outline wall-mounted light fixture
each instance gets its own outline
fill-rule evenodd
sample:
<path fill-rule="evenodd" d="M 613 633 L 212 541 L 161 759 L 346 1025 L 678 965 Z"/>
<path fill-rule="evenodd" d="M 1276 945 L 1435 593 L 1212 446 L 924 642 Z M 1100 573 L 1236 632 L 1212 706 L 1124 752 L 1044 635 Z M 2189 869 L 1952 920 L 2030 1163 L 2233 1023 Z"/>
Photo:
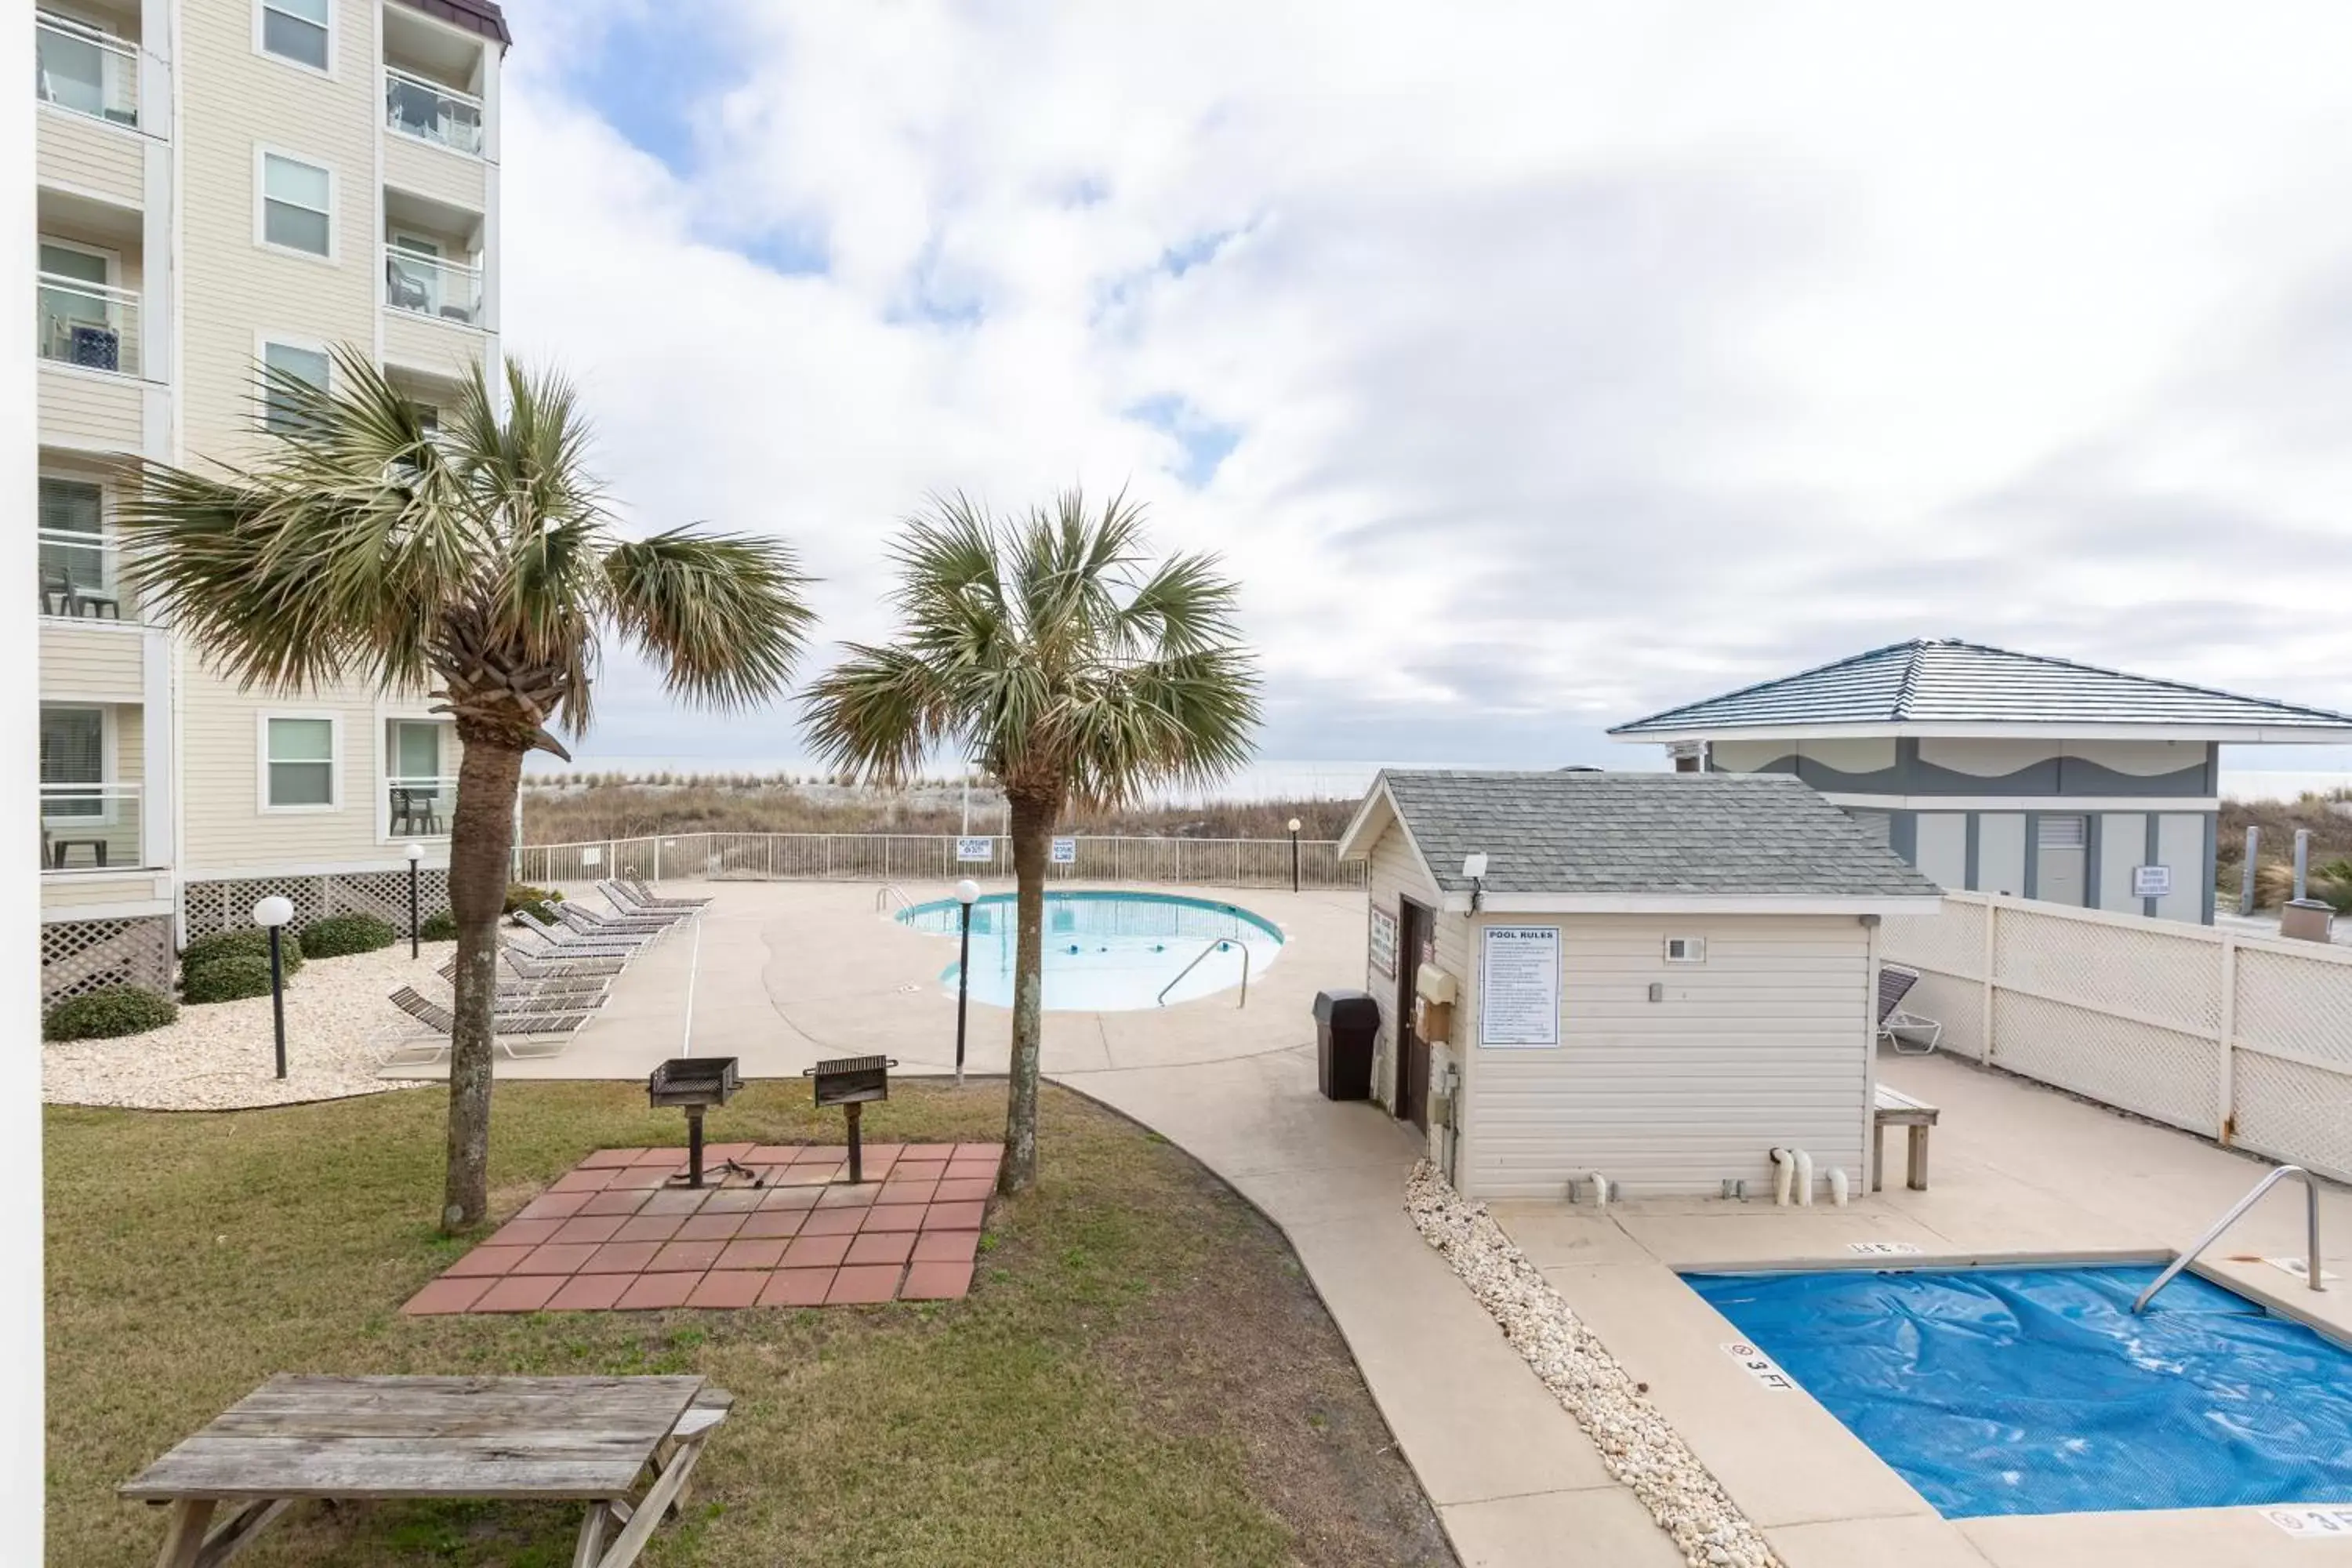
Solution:
<path fill-rule="evenodd" d="M 1463 866 L 1463 875 L 1474 883 L 1470 908 L 1473 912 L 1479 911 L 1483 900 L 1483 879 L 1487 871 L 1488 857 L 1484 851 L 1473 851 L 1465 856 Z"/>

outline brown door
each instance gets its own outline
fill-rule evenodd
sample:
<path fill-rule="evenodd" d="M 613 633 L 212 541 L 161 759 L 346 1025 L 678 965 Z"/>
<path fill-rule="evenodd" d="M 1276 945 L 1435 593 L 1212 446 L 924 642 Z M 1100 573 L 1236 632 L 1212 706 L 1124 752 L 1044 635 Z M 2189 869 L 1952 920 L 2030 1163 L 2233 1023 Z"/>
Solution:
<path fill-rule="evenodd" d="M 1427 1131 L 1428 1046 L 1415 1028 L 1415 972 L 1427 956 L 1432 936 L 1431 910 L 1401 898 L 1396 1010 L 1399 1046 L 1393 1101 L 1396 1115 Z"/>

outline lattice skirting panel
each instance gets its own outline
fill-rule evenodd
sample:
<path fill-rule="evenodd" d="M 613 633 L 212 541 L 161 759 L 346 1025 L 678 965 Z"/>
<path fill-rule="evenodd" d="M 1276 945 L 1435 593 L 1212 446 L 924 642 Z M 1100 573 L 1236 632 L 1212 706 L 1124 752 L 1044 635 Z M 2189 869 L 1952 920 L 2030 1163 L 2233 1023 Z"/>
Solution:
<path fill-rule="evenodd" d="M 2119 1108 L 2210 1136 L 2219 1126 L 2220 1045 L 2217 1041 L 2029 995 L 1997 989 L 1994 1000 L 1994 1064 Z"/>
<path fill-rule="evenodd" d="M 2233 1069 L 2235 1124 L 2233 1141 L 2238 1146 L 2287 1162 L 2300 1163 L 2341 1181 L 2352 1181 L 2352 1075 L 2252 1051 L 2235 1052 Z"/>
<path fill-rule="evenodd" d="M 172 923 L 167 916 L 50 923 L 41 926 L 42 986 L 44 1005 L 113 985 L 133 984 L 170 995 L 173 973 Z"/>
<path fill-rule="evenodd" d="M 192 882 L 183 888 L 183 909 L 190 939 L 250 925 L 252 906 L 266 896 L 284 896 L 293 903 L 296 928 L 329 914 L 359 912 L 378 915 L 404 931 L 407 922 L 407 871 L 404 869 Z M 419 910 L 428 920 L 449 906 L 446 869 L 425 868 L 419 873 Z"/>

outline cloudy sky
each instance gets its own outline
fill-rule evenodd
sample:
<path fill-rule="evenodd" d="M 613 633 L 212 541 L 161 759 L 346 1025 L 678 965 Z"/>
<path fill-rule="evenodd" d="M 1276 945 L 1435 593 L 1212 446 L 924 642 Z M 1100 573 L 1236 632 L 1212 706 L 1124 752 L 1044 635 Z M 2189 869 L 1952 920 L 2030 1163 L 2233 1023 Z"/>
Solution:
<path fill-rule="evenodd" d="M 1075 5 L 509 0 L 517 41 L 505 72 L 503 310 L 510 352 L 560 359 L 588 385 L 604 472 L 639 526 L 698 520 L 789 537 L 817 575 L 828 636 L 882 636 L 883 542 L 928 490 L 957 487 L 1013 508 L 1073 482 L 1145 496 L 1162 545 L 1220 551 L 1245 584 L 1247 629 L 1265 653 L 1268 757 L 1520 763 L 1635 760 L 1598 734 L 1621 719 L 1901 637 L 1951 635 L 2346 708 L 2352 479 L 2352 6 L 2282 5 Z M 641 673 L 619 668 L 583 758 L 798 756 L 791 709 L 726 723 L 667 710 Z"/>

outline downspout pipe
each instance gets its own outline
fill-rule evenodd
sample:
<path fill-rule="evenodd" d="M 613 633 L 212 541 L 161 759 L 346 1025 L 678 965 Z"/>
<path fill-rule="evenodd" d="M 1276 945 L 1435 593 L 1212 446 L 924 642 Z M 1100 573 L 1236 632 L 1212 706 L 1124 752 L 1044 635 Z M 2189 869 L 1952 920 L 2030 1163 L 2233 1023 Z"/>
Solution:
<path fill-rule="evenodd" d="M 1595 1207 L 1605 1210 L 1609 1201 L 1610 1188 L 1605 1176 L 1596 1169 L 1582 1173 L 1570 1182 L 1570 1197 L 1573 1202 L 1576 1186 L 1582 1182 L 1590 1182 L 1593 1188 Z"/>
<path fill-rule="evenodd" d="M 1801 1148 L 1792 1151 L 1795 1171 L 1796 1202 L 1801 1206 L 1811 1206 L 1814 1199 L 1814 1172 L 1813 1163 L 1809 1152 Z"/>
<path fill-rule="evenodd" d="M 1849 1198 L 1849 1179 L 1843 1167 L 1832 1167 L 1827 1173 L 1833 1205 L 1843 1208 L 1847 1205 Z"/>
<path fill-rule="evenodd" d="M 1776 1206 L 1785 1207 L 1789 1205 L 1792 1179 L 1795 1168 L 1793 1156 L 1790 1150 L 1776 1146 L 1769 1151 L 1769 1159 L 1773 1169 L 1774 1202 Z"/>

